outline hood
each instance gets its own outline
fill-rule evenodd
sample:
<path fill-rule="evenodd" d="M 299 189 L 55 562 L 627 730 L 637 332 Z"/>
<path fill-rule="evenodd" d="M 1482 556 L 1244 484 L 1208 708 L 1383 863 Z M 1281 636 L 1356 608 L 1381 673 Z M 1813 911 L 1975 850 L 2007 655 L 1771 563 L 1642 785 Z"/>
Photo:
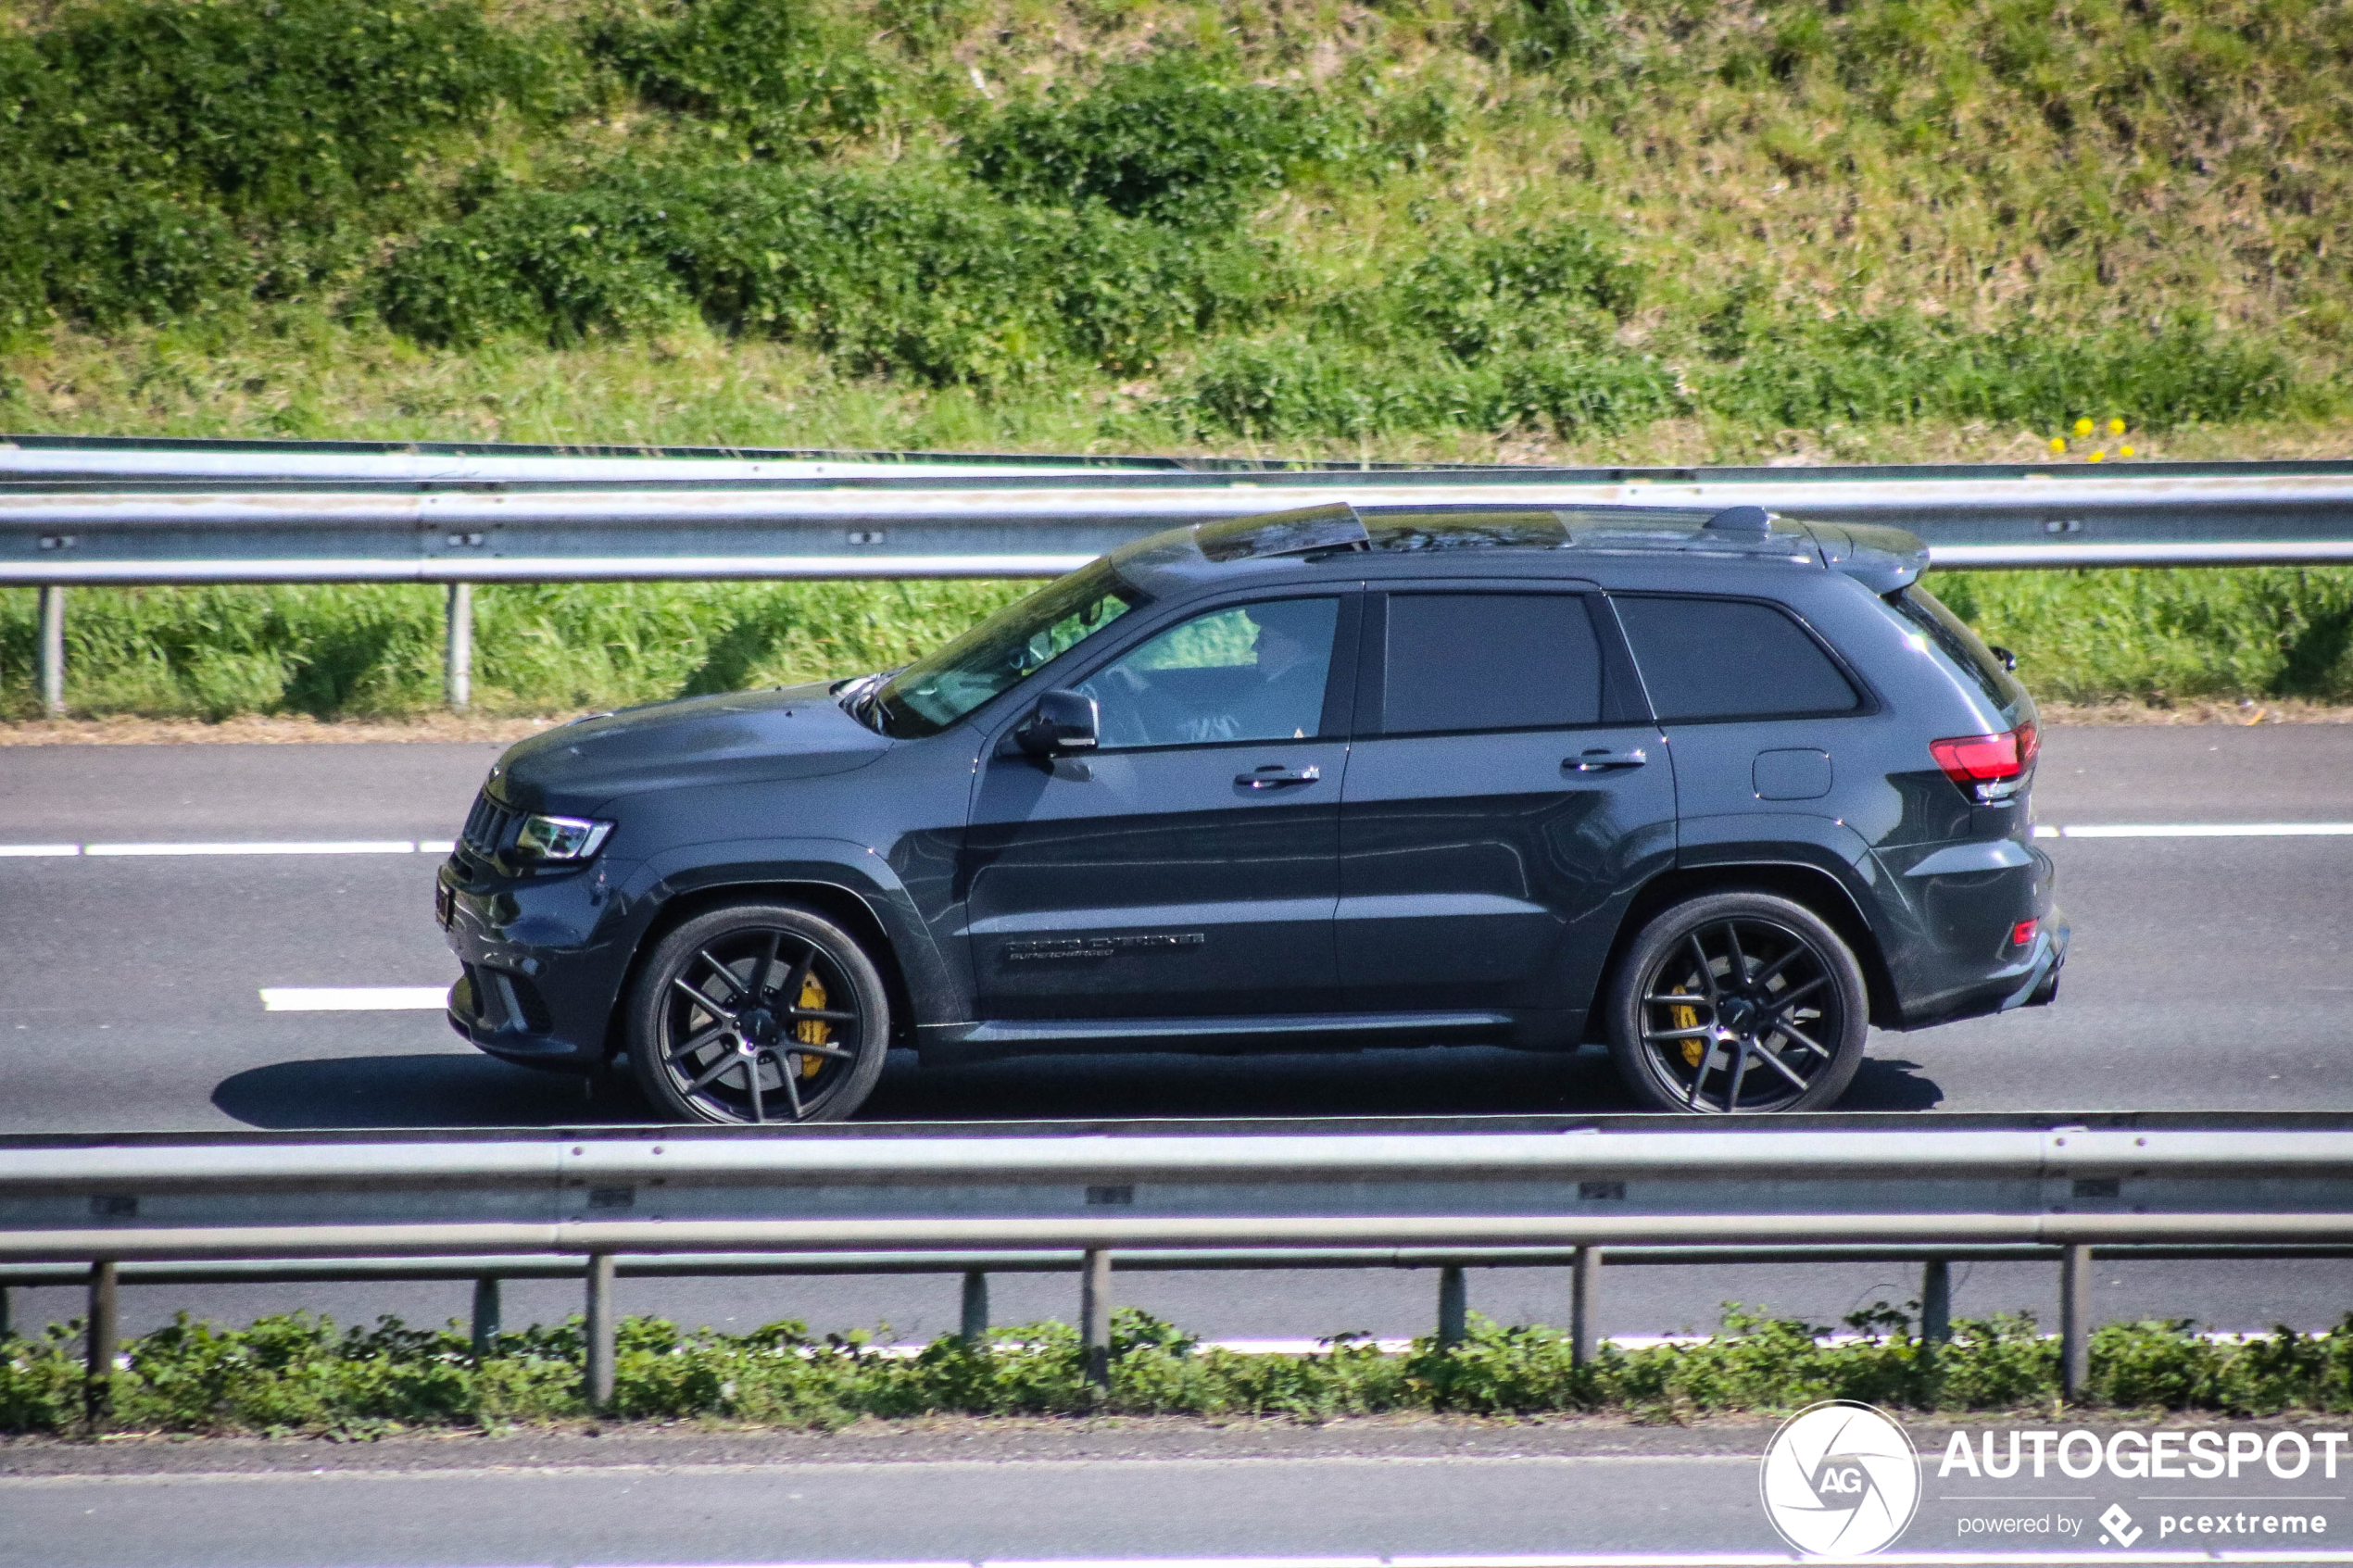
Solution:
<path fill-rule="evenodd" d="M 492 792 L 510 807 L 562 814 L 588 814 L 616 797 L 655 789 L 805 778 L 850 771 L 874 761 L 893 744 L 844 712 L 821 683 L 763 691 L 721 694 L 649 705 L 574 721 L 519 742 L 505 753 L 490 777 Z"/>

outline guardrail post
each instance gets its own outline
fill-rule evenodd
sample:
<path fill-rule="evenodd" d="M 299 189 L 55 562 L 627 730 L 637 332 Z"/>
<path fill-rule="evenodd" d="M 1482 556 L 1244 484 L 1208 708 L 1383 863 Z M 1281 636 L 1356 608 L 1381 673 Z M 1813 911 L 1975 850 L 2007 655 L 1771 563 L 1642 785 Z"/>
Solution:
<path fill-rule="evenodd" d="M 484 1276 L 474 1280 L 472 1311 L 472 1346 L 473 1355 L 479 1360 L 490 1355 L 502 1330 L 501 1312 L 501 1280 L 497 1276 Z"/>
<path fill-rule="evenodd" d="M 94 1426 L 110 1413 L 115 1359 L 120 1339 L 118 1264 L 112 1261 L 98 1261 L 92 1263 L 88 1287 L 88 1307 L 85 1323 L 85 1407 L 88 1419 Z"/>
<path fill-rule="evenodd" d="M 1437 1339 L 1440 1348 L 1450 1348 L 1460 1344 L 1466 1336 L 1467 1311 L 1466 1271 L 1459 1265 L 1446 1265 L 1441 1268 L 1439 1286 Z"/>
<path fill-rule="evenodd" d="M 967 1270 L 962 1277 L 961 1337 L 966 1345 L 977 1348 L 987 1344 L 990 1325 L 988 1274 L 981 1270 Z"/>
<path fill-rule="evenodd" d="M 611 1404 L 615 1388 L 615 1322 L 613 1309 L 614 1259 L 612 1254 L 601 1252 L 589 1255 L 586 1280 L 585 1339 L 587 1402 L 593 1411 L 600 1413 Z"/>
<path fill-rule="evenodd" d="M 65 588 L 57 585 L 44 585 L 38 590 L 38 682 L 43 712 L 49 717 L 61 717 L 65 713 L 64 684 L 64 640 Z"/>
<path fill-rule="evenodd" d="M 1109 1385 L 1110 1322 L 1110 1252 L 1105 1248 L 1091 1248 L 1085 1253 L 1082 1268 L 1081 1330 L 1086 1381 L 1091 1386 L 1106 1389 Z"/>
<path fill-rule="evenodd" d="M 1598 1274 L 1602 1260 L 1601 1248 L 1588 1245 L 1576 1248 L 1571 1267 L 1571 1351 L 1573 1366 L 1583 1366 L 1593 1361 L 1598 1341 L 1596 1316 Z"/>
<path fill-rule="evenodd" d="M 1939 1345 L 1951 1339 L 1950 1313 L 1950 1262 L 1944 1260 L 1931 1260 L 1924 1263 L 1920 1299 L 1920 1338 L 1926 1342 Z"/>
<path fill-rule="evenodd" d="M 452 582 L 447 588 L 446 628 L 446 704 L 452 711 L 464 712 L 470 705 L 473 638 L 472 583 Z"/>
<path fill-rule="evenodd" d="M 2091 1248 L 2084 1243 L 2068 1243 L 2063 1250 L 2060 1301 L 2061 1329 L 2060 1336 L 2061 1390 L 2063 1398 L 2071 1403 L 2079 1399 L 2088 1384 L 2089 1299 L 2091 1286 Z"/>

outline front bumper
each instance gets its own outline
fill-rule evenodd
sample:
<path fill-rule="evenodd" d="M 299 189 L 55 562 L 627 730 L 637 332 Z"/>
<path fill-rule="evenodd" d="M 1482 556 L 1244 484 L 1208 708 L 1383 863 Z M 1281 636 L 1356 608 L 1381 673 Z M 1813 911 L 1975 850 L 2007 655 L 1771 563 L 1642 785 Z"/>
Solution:
<path fill-rule="evenodd" d="M 435 909 L 446 941 L 461 963 L 462 976 L 449 992 L 446 1016 L 454 1031 L 488 1054 L 522 1065 L 582 1073 L 597 1071 L 610 1053 L 613 1007 L 625 972 L 629 945 L 614 932 L 601 879 L 583 873 L 522 881 L 495 881 L 472 875 L 454 859 L 440 871 Z"/>

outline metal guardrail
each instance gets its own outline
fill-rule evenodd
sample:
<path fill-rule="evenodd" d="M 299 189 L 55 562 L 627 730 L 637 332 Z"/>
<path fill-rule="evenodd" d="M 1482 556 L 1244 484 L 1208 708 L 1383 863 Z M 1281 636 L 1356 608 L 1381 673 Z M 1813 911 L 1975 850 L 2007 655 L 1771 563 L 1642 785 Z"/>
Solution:
<path fill-rule="evenodd" d="M 1106 1353 L 1111 1267 L 1294 1266 L 1299 1253 L 1339 1253 L 1356 1266 L 1438 1266 L 1458 1326 L 1464 1269 L 1487 1259 L 1569 1262 L 1575 1345 L 1591 1352 L 1591 1294 L 1604 1250 L 1675 1248 L 1681 1261 L 1850 1256 L 1927 1258 L 1926 1298 L 1943 1295 L 1941 1264 L 1957 1256 L 2050 1257 L 2061 1265 L 2063 1381 L 2072 1392 L 2084 1375 L 2093 1248 L 2238 1257 L 2335 1253 L 2353 1247 L 2353 1132 L 2339 1126 L 2137 1119 L 2054 1127 L 1954 1118 L 1933 1126 L 1755 1123 L 1702 1131 L 1624 1119 L 1534 1130 L 1171 1131 L 1162 1126 L 943 1135 L 864 1127 L 851 1135 L 749 1135 L 727 1129 L 629 1129 L 299 1142 L 263 1137 L 0 1140 L 0 1265 L 87 1265 L 95 1344 L 108 1347 L 121 1266 L 416 1258 L 424 1270 L 463 1267 L 484 1278 L 561 1268 L 587 1278 L 591 1395 L 610 1393 L 613 1279 L 624 1253 L 638 1272 L 698 1253 L 742 1255 L 742 1272 L 792 1272 L 862 1253 L 857 1268 L 961 1270 L 971 1283 L 1020 1259 L 1081 1272 L 1083 1336 L 1095 1363 Z"/>
<path fill-rule="evenodd" d="M 2317 562 L 2353 559 L 2353 463 L 2049 469 L 1443 470 L 1392 471 L 909 473 L 883 465 L 812 477 L 603 485 L 513 482 L 452 484 L 0 486 L 0 583 L 25 584 L 269 582 L 447 582 L 1055 575 L 1155 530 L 1320 501 L 1399 505 L 1478 501 L 1542 508 L 1643 504 L 1712 508 L 1750 503 L 1819 521 L 1898 524 L 1924 537 L 1945 568 Z"/>
<path fill-rule="evenodd" d="M 1642 504 L 1708 508 L 1753 503 L 1818 521 L 1899 524 L 1923 536 L 1944 569 L 2353 563 L 2353 463 L 1931 465 L 1827 468 L 1618 469 L 1409 468 L 1171 458 L 956 458 L 941 454 L 702 453 L 626 456 L 606 451 L 396 449 L 348 444 L 119 444 L 24 436 L 0 445 L 0 583 L 41 587 L 40 677 L 45 707 L 62 711 L 64 588 L 97 584 L 356 582 L 447 585 L 447 697 L 461 709 L 470 698 L 474 583 L 755 579 L 1052 577 L 1154 530 L 1324 500 L 1382 506 L 1473 500 L 1541 508 Z"/>

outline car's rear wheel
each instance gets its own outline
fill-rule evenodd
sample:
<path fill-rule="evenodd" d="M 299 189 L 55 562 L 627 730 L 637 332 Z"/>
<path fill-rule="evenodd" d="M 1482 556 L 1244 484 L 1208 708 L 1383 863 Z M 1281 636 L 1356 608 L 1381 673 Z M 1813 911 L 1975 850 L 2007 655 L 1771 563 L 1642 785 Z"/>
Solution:
<path fill-rule="evenodd" d="M 661 939 L 641 972 L 631 1001 L 628 1039 L 633 1073 L 658 1110 L 673 1120 L 729 1123 L 838 1121 L 850 1115 L 870 1094 L 884 1064 L 889 1029 L 887 994 L 875 965 L 850 933 L 814 912 L 787 905 L 743 904 L 718 909 L 688 921 Z"/>
<path fill-rule="evenodd" d="M 1652 1109 L 1691 1112 L 1774 1112 L 1827 1108 L 1843 1093 L 1862 1060 L 1868 1029 L 1868 999 L 1861 968 L 1850 947 L 1821 917 L 1794 901 L 1763 893 L 1725 893 L 1692 898 L 1662 911 L 1643 927 L 1617 972 L 1609 1004 L 1610 1047 L 1615 1064 L 1632 1093 Z"/>

